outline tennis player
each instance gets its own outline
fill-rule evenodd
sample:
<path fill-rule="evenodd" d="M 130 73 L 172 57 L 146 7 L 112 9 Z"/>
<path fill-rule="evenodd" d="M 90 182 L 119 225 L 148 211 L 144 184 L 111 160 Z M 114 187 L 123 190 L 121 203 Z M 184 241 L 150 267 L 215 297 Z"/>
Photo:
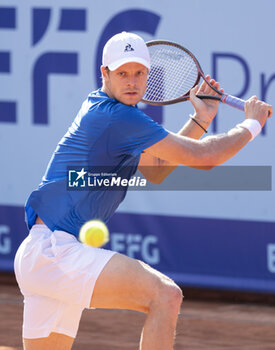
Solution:
<path fill-rule="evenodd" d="M 136 107 L 144 94 L 150 65 L 150 59 L 146 45 L 142 38 L 134 34 L 123 32 L 112 37 L 104 46 L 101 70 L 103 83 L 102 88 L 89 94 L 68 131 L 58 144 L 39 187 L 32 192 L 26 203 L 26 219 L 30 233 L 18 249 L 15 260 L 15 272 L 24 300 L 23 341 L 25 350 L 56 349 L 70 349 L 77 332 L 82 312 L 84 308 L 103 308 L 136 310 L 147 314 L 140 341 L 140 350 L 167 350 L 173 348 L 175 330 L 182 299 L 181 289 L 169 278 L 142 262 L 114 252 L 82 245 L 77 239 L 80 227 L 88 220 L 96 218 L 107 222 L 124 198 L 127 190 L 121 191 L 67 191 L 67 166 L 73 165 L 80 169 L 85 165 L 94 166 L 110 166 L 115 173 L 128 168 L 127 176 L 131 178 L 138 166 L 150 182 L 160 183 L 177 164 L 199 167 L 212 167 L 223 163 L 234 155 L 259 133 L 272 109 L 270 105 L 260 101 L 254 96 L 245 103 L 245 120 L 225 134 L 207 137 L 199 140 L 210 124 L 217 112 L 218 102 L 198 99 L 195 94 L 215 94 L 205 83 L 192 89 L 191 100 L 195 110 L 193 115 L 178 133 L 169 132 Z M 220 85 L 208 76 L 211 84 L 218 89 Z M 155 165 L 144 170 L 143 165 Z M 170 169 L 161 165 L 171 165 Z"/>

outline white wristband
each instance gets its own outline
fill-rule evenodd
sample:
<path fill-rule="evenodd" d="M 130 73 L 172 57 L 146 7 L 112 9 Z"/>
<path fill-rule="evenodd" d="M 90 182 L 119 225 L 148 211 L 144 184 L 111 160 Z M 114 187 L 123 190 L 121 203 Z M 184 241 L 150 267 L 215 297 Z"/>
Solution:
<path fill-rule="evenodd" d="M 236 125 L 237 127 L 241 127 L 246 129 L 250 132 L 252 137 L 251 137 L 250 141 L 251 141 L 260 133 L 262 128 L 261 125 L 258 120 L 254 119 L 245 119 L 243 122 Z"/>

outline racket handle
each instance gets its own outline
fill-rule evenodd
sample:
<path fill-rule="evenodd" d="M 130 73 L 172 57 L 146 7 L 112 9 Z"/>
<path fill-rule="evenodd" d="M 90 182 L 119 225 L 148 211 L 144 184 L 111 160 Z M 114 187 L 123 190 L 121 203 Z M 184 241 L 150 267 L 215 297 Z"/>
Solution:
<path fill-rule="evenodd" d="M 240 110 L 243 111 L 245 110 L 245 101 L 236 97 L 226 94 L 224 94 L 221 98 L 221 102 L 222 102 Z"/>

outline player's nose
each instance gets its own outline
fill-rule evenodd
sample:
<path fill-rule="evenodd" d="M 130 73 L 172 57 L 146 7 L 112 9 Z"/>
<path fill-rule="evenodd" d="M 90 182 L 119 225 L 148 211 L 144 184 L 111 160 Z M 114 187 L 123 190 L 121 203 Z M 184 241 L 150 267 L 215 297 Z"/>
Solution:
<path fill-rule="evenodd" d="M 127 83 L 128 86 L 135 86 L 137 81 L 136 77 L 134 75 L 130 75 L 132 76 L 129 76 Z"/>

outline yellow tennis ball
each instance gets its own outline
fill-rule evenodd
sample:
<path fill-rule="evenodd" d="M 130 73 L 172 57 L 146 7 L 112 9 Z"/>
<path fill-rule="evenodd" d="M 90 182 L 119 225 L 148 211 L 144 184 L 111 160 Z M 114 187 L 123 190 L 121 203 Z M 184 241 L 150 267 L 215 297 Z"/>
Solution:
<path fill-rule="evenodd" d="M 87 222 L 80 228 L 79 238 L 81 242 L 94 247 L 100 247 L 107 243 L 109 240 L 109 232 L 107 227 L 102 221 L 98 220 L 91 220 Z"/>

